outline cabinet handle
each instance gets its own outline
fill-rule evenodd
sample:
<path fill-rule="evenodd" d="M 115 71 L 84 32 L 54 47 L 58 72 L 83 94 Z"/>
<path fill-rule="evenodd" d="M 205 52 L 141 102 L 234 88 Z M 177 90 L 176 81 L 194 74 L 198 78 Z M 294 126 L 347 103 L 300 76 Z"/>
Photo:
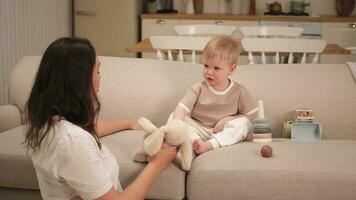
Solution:
<path fill-rule="evenodd" d="M 165 24 L 166 24 L 165 20 L 160 20 L 162 19 L 158 20 L 157 19 L 156 24 L 162 24 L 160 25 Z"/>
<path fill-rule="evenodd" d="M 95 11 L 85 10 L 76 10 L 75 13 L 77 15 L 91 16 L 95 16 L 96 14 L 96 12 Z"/>
<path fill-rule="evenodd" d="M 349 28 L 356 29 L 356 23 L 350 23 L 348 26 Z"/>
<path fill-rule="evenodd" d="M 223 25 L 225 23 L 221 21 L 217 21 L 216 20 L 215 25 Z"/>

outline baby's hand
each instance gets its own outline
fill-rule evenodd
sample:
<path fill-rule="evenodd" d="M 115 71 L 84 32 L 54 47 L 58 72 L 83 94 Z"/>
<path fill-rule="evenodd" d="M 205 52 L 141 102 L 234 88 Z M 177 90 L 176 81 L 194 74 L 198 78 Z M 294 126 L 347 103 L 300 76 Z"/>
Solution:
<path fill-rule="evenodd" d="M 213 133 L 215 134 L 222 131 L 224 127 L 225 121 L 223 120 L 219 120 L 221 121 L 218 121 L 213 129 Z"/>
<path fill-rule="evenodd" d="M 213 133 L 215 134 L 221 132 L 224 128 L 225 123 L 228 121 L 235 119 L 235 117 L 231 116 L 227 116 L 218 121 L 213 129 Z"/>

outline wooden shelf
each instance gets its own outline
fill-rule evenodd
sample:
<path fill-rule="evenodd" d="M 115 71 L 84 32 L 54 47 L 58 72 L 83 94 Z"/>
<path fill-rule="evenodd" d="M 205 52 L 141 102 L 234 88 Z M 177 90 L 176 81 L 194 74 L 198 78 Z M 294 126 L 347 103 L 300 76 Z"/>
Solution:
<path fill-rule="evenodd" d="M 256 15 L 248 15 L 226 14 L 182 14 L 179 13 L 175 14 L 141 14 L 141 19 L 186 19 L 209 20 L 230 20 L 253 21 L 257 21 L 261 20 L 270 21 L 289 21 L 310 22 L 356 22 L 356 16 L 343 17 L 339 16 L 321 16 L 317 17 L 303 16 L 278 16 Z"/>
<path fill-rule="evenodd" d="M 130 47 L 125 48 L 125 51 L 128 52 L 145 52 L 143 53 L 155 52 L 155 51 L 152 46 L 149 39 L 147 38 L 142 41 Z M 347 50 L 341 47 L 336 44 L 327 44 L 327 45 L 322 53 L 323 54 L 351 54 L 351 50 Z M 243 51 L 242 54 L 246 54 L 247 53 Z"/>

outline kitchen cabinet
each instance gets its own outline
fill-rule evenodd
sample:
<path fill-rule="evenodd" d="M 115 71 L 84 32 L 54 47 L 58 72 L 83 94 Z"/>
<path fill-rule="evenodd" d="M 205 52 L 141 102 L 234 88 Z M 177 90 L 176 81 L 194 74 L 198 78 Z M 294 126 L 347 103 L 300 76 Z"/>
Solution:
<path fill-rule="evenodd" d="M 256 21 L 245 21 L 223 20 L 205 20 L 183 19 L 177 20 L 173 19 L 142 19 L 142 29 L 141 40 L 148 38 L 154 35 L 176 35 L 174 28 L 176 25 L 203 24 L 231 25 L 237 28 L 232 37 L 238 39 L 242 38 L 242 34 L 239 30 L 239 27 L 244 26 L 258 26 L 260 22 Z M 156 53 L 143 53 L 142 56 L 144 58 L 156 58 Z M 243 63 L 247 63 L 247 58 L 242 57 Z"/>
<path fill-rule="evenodd" d="M 348 47 L 356 47 L 356 21 L 354 22 L 342 22 L 344 23 L 338 22 L 326 22 L 322 24 L 322 30 L 323 30 L 322 34 L 322 38 L 326 40 L 330 43 L 334 43 L 339 45 L 340 46 L 345 48 Z"/>
<path fill-rule="evenodd" d="M 322 38 L 326 40 L 329 43 L 333 43 L 345 48 L 350 47 L 356 47 L 356 21 L 354 22 L 324 22 L 322 25 Z M 347 61 L 356 61 L 356 55 L 321 55 L 321 62 L 326 63 L 341 63 Z"/>
<path fill-rule="evenodd" d="M 282 17 L 278 16 L 248 15 L 234 15 L 212 14 L 193 15 L 185 14 L 148 14 L 144 15 L 141 15 L 142 22 L 141 26 L 142 30 L 141 39 L 148 38 L 153 35 L 176 35 L 173 27 L 177 25 L 196 24 L 213 24 L 232 25 L 238 28 L 232 36 L 237 39 L 243 38 L 239 30 L 241 26 L 277 25 L 283 25 L 301 27 L 304 29 L 302 36 L 308 38 L 323 38 L 329 43 L 333 43 L 343 47 L 356 47 L 356 17 L 341 17 L 331 16 L 309 17 L 297 16 L 299 17 L 289 16 Z M 329 55 L 321 55 L 321 63 L 342 63 L 346 61 L 356 61 L 356 55 Z M 144 53 L 141 55 L 145 58 L 156 58 L 155 53 Z M 247 60 L 246 56 L 241 56 L 239 60 L 239 64 L 247 64 Z"/>
<path fill-rule="evenodd" d="M 243 26 L 258 26 L 260 22 L 256 21 L 246 21 L 240 20 L 242 21 L 226 20 L 181 20 L 181 24 L 187 25 L 194 24 L 206 24 L 227 25 L 235 26 L 237 30 L 233 33 L 232 37 L 236 39 L 240 39 L 242 38 L 242 34 L 239 30 L 240 27 Z"/>
<path fill-rule="evenodd" d="M 138 0 L 131 0 L 126 2 L 114 0 L 105 0 L 105 3 L 100 0 L 74 0 L 74 10 L 73 14 L 74 24 L 74 34 L 75 36 L 87 38 L 92 42 L 96 49 L 97 54 L 103 56 L 115 56 L 136 57 L 136 54 L 125 52 L 125 47 L 135 44 L 139 39 L 139 20 L 137 17 L 140 13 L 141 2 Z"/>
<path fill-rule="evenodd" d="M 166 19 L 142 19 L 142 29 L 141 40 L 148 38 L 151 36 L 156 35 L 176 35 L 174 28 L 176 25 L 203 24 L 229 25 L 235 26 L 237 29 L 233 35 L 231 36 L 237 39 L 243 38 L 242 37 L 242 35 L 239 30 L 239 27 L 244 26 L 258 26 L 260 22 L 256 21 L 245 21 L 223 20 L 202 20 L 184 19 L 180 20 Z"/>
<path fill-rule="evenodd" d="M 174 28 L 175 26 L 180 24 L 180 20 L 168 19 L 143 19 L 142 22 L 142 27 L 141 40 L 143 40 L 145 38 L 149 38 L 150 36 L 157 35 L 176 35 Z"/>
<path fill-rule="evenodd" d="M 176 35 L 174 28 L 175 26 L 180 24 L 180 20 L 170 19 L 142 19 L 141 28 L 141 41 L 146 38 L 149 38 L 150 36 L 159 35 Z M 157 57 L 155 53 L 142 53 L 142 58 L 157 58 Z"/>

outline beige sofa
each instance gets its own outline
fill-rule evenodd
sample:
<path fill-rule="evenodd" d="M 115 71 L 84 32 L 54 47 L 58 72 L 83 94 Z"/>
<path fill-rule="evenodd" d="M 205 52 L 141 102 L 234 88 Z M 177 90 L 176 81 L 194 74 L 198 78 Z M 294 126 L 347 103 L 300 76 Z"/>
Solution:
<path fill-rule="evenodd" d="M 266 114 L 271 120 L 274 140 L 272 144 L 274 155 L 270 158 L 264 158 L 259 155 L 260 144 L 245 142 L 205 153 L 194 160 L 191 170 L 187 173 L 172 164 L 159 178 L 148 195 L 148 199 L 180 199 L 187 198 L 191 200 L 210 199 L 350 199 L 356 199 L 356 85 L 347 65 L 340 64 L 301 65 L 270 65 L 240 66 L 232 78 L 246 86 L 256 99 L 264 100 Z M 200 65 L 194 64 L 144 59 L 101 57 L 101 71 L 102 79 L 100 93 L 102 108 L 100 118 L 110 119 L 121 118 L 134 120 L 141 116 L 149 117 L 157 126 L 164 124 L 167 118 L 190 85 L 200 80 Z M 25 57 L 18 62 L 10 77 L 9 90 L 9 105 L 0 107 L 0 199 L 40 199 L 35 172 L 30 158 L 21 144 L 23 140 L 23 109 L 39 62 L 41 57 Z M 119 179 L 125 188 L 138 174 L 145 165 L 131 161 L 131 153 L 141 143 L 142 131 L 124 131 L 102 139 L 116 156 L 121 168 Z M 323 125 L 322 142 L 292 142 L 287 139 L 280 139 L 284 121 L 293 119 L 293 110 L 302 107 L 308 107 L 314 110 L 317 121 Z"/>

